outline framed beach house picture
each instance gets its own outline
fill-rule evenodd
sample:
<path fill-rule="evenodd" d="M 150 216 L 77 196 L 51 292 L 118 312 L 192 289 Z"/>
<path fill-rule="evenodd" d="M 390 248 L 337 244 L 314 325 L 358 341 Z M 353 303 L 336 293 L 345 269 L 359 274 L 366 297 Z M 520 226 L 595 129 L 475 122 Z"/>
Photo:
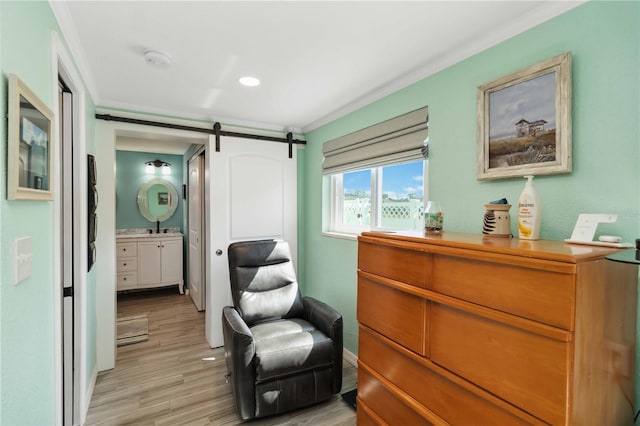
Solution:
<path fill-rule="evenodd" d="M 477 179 L 495 179 L 571 172 L 571 53 L 565 53 L 519 71 L 484 84 L 477 88 L 478 121 L 477 126 L 478 169 Z"/>

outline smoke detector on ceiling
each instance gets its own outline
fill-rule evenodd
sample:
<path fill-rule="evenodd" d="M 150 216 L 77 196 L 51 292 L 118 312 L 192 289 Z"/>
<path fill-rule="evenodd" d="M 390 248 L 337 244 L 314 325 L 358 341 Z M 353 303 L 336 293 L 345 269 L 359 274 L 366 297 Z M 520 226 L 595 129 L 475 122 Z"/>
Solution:
<path fill-rule="evenodd" d="M 166 53 L 158 51 L 150 50 L 146 50 L 144 54 L 145 61 L 150 64 L 159 66 L 168 65 L 170 64 L 170 57 Z"/>

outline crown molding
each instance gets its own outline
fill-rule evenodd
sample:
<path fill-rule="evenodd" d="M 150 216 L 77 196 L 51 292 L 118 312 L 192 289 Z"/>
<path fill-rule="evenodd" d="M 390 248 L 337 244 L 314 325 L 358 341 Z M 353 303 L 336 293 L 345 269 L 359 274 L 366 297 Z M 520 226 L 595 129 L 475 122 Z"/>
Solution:
<path fill-rule="evenodd" d="M 49 5 L 60 28 L 62 35 L 62 42 L 68 49 L 82 79 L 85 87 L 95 104 L 99 103 L 99 98 L 97 88 L 89 67 L 76 30 L 75 24 L 67 6 L 65 1 L 61 1 L 49 0 Z"/>

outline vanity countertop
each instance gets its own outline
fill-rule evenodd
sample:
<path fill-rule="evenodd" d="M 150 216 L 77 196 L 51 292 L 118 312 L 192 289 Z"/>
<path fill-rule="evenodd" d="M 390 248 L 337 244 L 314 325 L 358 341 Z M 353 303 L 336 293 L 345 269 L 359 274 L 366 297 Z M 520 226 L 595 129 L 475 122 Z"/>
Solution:
<path fill-rule="evenodd" d="M 146 233 L 132 234 L 120 234 L 116 235 L 116 239 L 128 239 L 151 238 L 159 238 L 174 237 L 183 236 L 183 234 L 179 232 L 171 232 L 163 233 L 165 232 L 157 233 L 150 233 Z"/>
<path fill-rule="evenodd" d="M 153 238 L 182 237 L 183 235 L 179 230 L 179 228 L 169 228 L 161 229 L 161 233 L 156 233 L 154 229 L 152 234 L 149 228 L 136 228 L 132 229 L 120 229 L 116 230 L 116 239 L 130 239 Z"/>

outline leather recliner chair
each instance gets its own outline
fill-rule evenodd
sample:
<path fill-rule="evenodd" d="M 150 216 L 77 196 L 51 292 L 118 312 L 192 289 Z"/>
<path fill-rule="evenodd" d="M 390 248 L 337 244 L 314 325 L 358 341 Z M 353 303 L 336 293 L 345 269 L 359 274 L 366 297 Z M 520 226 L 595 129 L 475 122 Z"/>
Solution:
<path fill-rule="evenodd" d="M 228 247 L 228 254 L 231 289 L 234 306 L 225 306 L 222 312 L 225 356 L 237 412 L 243 420 L 276 414 L 314 404 L 340 392 L 342 384 L 343 325 L 341 315 L 328 305 L 310 297 L 302 297 L 291 259 L 289 246 L 285 241 L 263 240 L 233 243 Z"/>

